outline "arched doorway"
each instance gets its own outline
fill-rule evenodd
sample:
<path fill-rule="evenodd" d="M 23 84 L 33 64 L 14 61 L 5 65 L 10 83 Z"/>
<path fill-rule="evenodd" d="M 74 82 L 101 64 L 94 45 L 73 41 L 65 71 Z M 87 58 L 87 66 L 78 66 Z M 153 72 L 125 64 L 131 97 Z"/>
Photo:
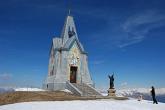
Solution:
<path fill-rule="evenodd" d="M 76 78 L 77 80 L 76 76 L 77 78 L 77 67 L 73 66 L 72 66 L 70 68 L 70 83 L 76 83 Z"/>

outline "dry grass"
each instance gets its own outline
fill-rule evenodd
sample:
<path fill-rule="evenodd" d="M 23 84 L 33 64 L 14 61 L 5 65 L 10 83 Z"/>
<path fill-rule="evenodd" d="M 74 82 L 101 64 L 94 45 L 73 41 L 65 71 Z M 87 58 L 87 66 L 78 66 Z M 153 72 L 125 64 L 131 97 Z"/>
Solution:
<path fill-rule="evenodd" d="M 19 91 L 15 92 L 9 93 L 0 94 L 0 105 L 10 104 L 14 103 L 23 102 L 38 101 L 57 101 L 72 100 L 81 100 L 94 99 L 94 97 L 82 97 L 76 96 L 72 94 L 60 91 L 53 92 L 49 91 L 35 92 L 25 92 L 21 91 L 17 92 Z"/>
<path fill-rule="evenodd" d="M 73 100 L 87 100 L 104 99 L 108 99 L 125 100 L 129 98 L 124 97 L 82 97 L 73 95 L 73 94 L 60 91 L 42 91 L 38 92 L 40 91 L 32 92 L 22 91 L 18 91 L 16 92 L 0 94 L 0 105 L 10 104 L 15 103 L 23 102 L 40 101 L 56 101 Z"/>

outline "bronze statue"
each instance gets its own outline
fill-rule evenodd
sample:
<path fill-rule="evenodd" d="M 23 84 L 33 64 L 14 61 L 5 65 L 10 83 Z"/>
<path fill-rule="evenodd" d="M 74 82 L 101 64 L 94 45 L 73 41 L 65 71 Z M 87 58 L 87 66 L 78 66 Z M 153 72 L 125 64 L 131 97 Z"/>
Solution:
<path fill-rule="evenodd" d="M 114 74 L 110 76 L 109 74 L 108 76 L 110 80 L 110 89 L 114 89 Z"/>

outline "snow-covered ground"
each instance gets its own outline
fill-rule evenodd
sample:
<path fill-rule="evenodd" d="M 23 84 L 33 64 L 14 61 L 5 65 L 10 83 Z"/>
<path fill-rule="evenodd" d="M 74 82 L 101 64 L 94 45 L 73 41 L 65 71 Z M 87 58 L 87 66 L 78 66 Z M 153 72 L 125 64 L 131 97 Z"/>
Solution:
<path fill-rule="evenodd" d="M 13 90 L 18 91 L 46 91 L 44 89 L 36 88 L 16 88 Z M 65 90 L 61 90 L 61 91 L 69 93 L 73 93 L 67 89 L 63 89 Z"/>
<path fill-rule="evenodd" d="M 0 93 L 10 92 L 19 91 L 46 91 L 44 89 L 36 88 L 22 87 L 24 88 L 0 88 Z M 61 91 L 69 93 L 72 93 L 70 90 L 66 89 L 62 90 Z"/>
<path fill-rule="evenodd" d="M 104 100 L 97 100 L 79 101 L 80 100 L 74 101 L 53 101 L 35 102 L 28 102 L 12 104 L 0 106 L 0 110 L 165 110 L 165 103 L 154 104 L 153 105 L 151 101 L 141 100 L 143 101 L 138 101 L 133 99 L 129 100 L 117 100 L 108 99 Z"/>
<path fill-rule="evenodd" d="M 134 93 L 138 93 L 149 94 L 150 96 L 150 93 L 151 89 L 149 88 L 134 88 L 128 89 L 130 88 L 126 89 L 121 89 L 117 91 L 118 95 L 125 95 L 123 96 L 129 95 L 133 95 Z M 159 88 L 155 89 L 157 95 L 161 95 L 165 94 L 165 88 Z"/>
<path fill-rule="evenodd" d="M 45 91 L 45 90 L 37 88 L 15 88 L 15 91 Z"/>
<path fill-rule="evenodd" d="M 0 93 L 10 92 L 19 91 L 45 91 L 45 90 L 38 88 L 28 88 L 30 87 L 26 88 L 28 87 L 20 88 L 14 88 L 4 87 L 0 87 Z"/>
<path fill-rule="evenodd" d="M 130 88 L 130 89 L 128 88 L 126 89 L 122 89 L 116 90 L 116 95 L 119 96 L 124 96 L 134 98 L 138 98 L 141 94 L 143 98 L 143 99 L 148 100 L 152 100 L 151 94 L 150 93 L 151 89 L 149 88 Z M 165 103 L 165 88 L 157 88 L 155 89 L 156 93 L 156 97 L 158 101 L 163 102 Z M 101 92 L 103 96 L 107 96 L 107 94 L 108 94 L 106 90 L 100 90 L 100 92 Z"/>
<path fill-rule="evenodd" d="M 142 94 L 146 94 L 150 95 L 150 93 L 151 89 L 147 88 L 128 88 L 126 89 L 122 89 L 116 90 L 116 94 L 119 96 L 131 96 L 138 93 L 140 94 L 141 93 Z M 155 90 L 157 95 L 165 95 L 165 88 L 158 88 Z M 99 90 L 103 95 L 107 95 L 107 90 Z"/>
<path fill-rule="evenodd" d="M 62 90 L 61 91 L 69 93 L 73 94 L 72 93 L 70 90 L 66 89 Z"/>

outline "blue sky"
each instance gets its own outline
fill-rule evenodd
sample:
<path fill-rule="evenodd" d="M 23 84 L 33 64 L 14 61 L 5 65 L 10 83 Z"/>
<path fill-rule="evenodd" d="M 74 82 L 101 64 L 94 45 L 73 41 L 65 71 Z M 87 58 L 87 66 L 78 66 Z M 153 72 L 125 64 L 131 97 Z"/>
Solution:
<path fill-rule="evenodd" d="M 47 74 L 48 68 L 49 50 L 51 45 L 51 41 L 54 36 L 59 36 L 62 30 L 63 24 L 68 11 L 68 7 L 71 7 L 71 13 L 74 17 L 78 33 L 79 39 L 88 53 L 89 65 L 92 77 L 97 88 L 108 88 L 109 81 L 107 75 L 110 74 L 115 73 L 115 84 L 116 88 L 131 87 L 149 87 L 153 85 L 157 87 L 164 87 L 165 67 L 165 13 L 164 0 L 86 0 L 71 0 L 70 3 L 66 0 L 7 0 L 3 1 L 1 0 L 0 3 L 0 86 L 32 86 L 41 87 L 43 81 Z"/>

